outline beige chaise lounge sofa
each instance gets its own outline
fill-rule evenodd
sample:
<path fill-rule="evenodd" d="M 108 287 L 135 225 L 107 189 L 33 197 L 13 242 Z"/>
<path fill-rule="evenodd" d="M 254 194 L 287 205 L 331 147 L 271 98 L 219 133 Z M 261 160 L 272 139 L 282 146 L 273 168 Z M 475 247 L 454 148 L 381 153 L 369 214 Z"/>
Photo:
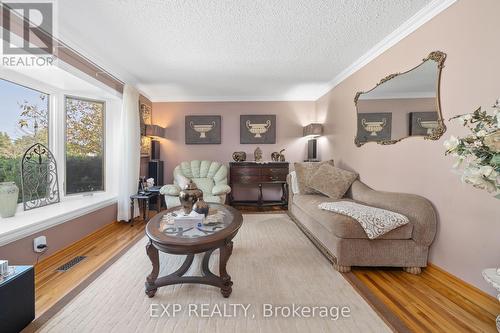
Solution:
<path fill-rule="evenodd" d="M 389 210 L 403 214 L 409 218 L 410 223 L 393 230 L 382 236 L 373 240 L 368 239 L 363 229 L 358 222 L 347 216 L 319 209 L 318 203 L 335 201 L 326 196 L 313 194 L 294 194 L 292 190 L 289 191 L 289 208 L 288 213 L 292 219 L 326 256 L 332 261 L 334 268 L 341 272 L 349 272 L 352 266 L 372 266 L 403 267 L 405 271 L 414 274 L 420 274 L 421 268 L 427 266 L 429 248 L 436 234 L 436 213 L 430 202 L 424 198 L 416 195 L 376 191 L 368 187 L 357 179 L 351 186 L 345 197 L 364 204 Z M 291 178 L 289 174 L 288 179 L 289 186 Z"/>

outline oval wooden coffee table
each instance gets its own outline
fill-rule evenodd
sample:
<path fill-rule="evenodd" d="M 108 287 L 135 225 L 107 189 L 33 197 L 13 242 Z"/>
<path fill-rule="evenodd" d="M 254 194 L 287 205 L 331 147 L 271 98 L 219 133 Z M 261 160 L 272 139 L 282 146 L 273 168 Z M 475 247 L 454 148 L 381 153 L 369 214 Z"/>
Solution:
<path fill-rule="evenodd" d="M 149 221 L 146 226 L 146 233 L 149 238 L 149 242 L 145 249 L 152 264 L 152 272 L 146 277 L 145 292 L 149 297 L 153 297 L 159 287 L 176 284 L 187 283 L 194 283 L 210 285 L 221 288 L 222 295 L 227 298 L 231 294 L 233 282 L 226 270 L 226 265 L 232 252 L 233 245 L 232 241 L 242 224 L 243 219 L 241 213 L 235 209 L 225 205 L 209 203 L 210 214 L 217 214 L 220 218 L 221 222 L 210 226 L 204 225 L 187 228 L 178 227 L 163 220 L 163 215 L 174 213 L 181 210 L 180 206 L 169 209 L 158 214 Z M 171 254 L 187 256 L 180 268 L 171 274 L 162 277 L 158 277 L 160 265 L 159 260 L 159 251 Z M 184 276 L 192 264 L 194 257 L 198 253 L 205 253 L 201 264 L 202 276 Z M 219 277 L 209 270 L 210 256 L 218 248 L 220 252 L 219 265 Z"/>

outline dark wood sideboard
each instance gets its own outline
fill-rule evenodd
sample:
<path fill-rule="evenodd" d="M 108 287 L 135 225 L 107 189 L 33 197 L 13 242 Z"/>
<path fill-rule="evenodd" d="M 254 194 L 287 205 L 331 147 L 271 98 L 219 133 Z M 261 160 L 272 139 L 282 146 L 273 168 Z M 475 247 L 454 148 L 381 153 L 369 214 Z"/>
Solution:
<path fill-rule="evenodd" d="M 286 182 L 286 178 L 289 172 L 289 162 L 271 162 L 267 163 L 245 162 L 230 162 L 230 185 L 233 189 L 233 185 L 244 185 L 242 188 L 253 186 L 258 187 L 258 197 L 254 200 L 248 200 L 242 201 L 234 200 L 232 193 L 229 196 L 230 205 L 242 205 L 262 207 L 267 206 L 280 206 L 287 207 L 288 203 L 288 190 Z M 265 200 L 263 197 L 262 187 L 267 184 L 277 184 L 281 185 L 282 195 L 280 200 Z"/>

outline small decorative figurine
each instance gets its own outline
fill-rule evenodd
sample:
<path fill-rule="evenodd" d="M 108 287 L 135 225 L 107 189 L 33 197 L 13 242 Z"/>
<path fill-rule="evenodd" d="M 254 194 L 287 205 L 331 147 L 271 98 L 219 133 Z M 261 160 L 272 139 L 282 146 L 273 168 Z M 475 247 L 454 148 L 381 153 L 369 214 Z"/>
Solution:
<path fill-rule="evenodd" d="M 234 152 L 232 155 L 233 160 L 237 162 L 242 162 L 246 160 L 246 153 L 244 152 Z"/>
<path fill-rule="evenodd" d="M 285 157 L 283 153 L 286 150 L 284 149 L 283 149 L 279 151 L 281 152 L 273 152 L 271 155 L 271 157 L 272 161 L 279 162 L 283 162 L 285 161 Z"/>
<path fill-rule="evenodd" d="M 262 150 L 259 148 L 261 147 L 257 147 L 254 152 L 254 158 L 255 162 L 262 162 Z"/>

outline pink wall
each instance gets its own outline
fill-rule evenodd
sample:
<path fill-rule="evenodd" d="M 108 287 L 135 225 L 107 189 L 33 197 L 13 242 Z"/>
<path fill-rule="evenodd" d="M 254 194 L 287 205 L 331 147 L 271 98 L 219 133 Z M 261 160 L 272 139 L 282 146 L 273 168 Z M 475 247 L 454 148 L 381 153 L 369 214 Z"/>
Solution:
<path fill-rule="evenodd" d="M 437 237 L 432 247 L 430 261 L 468 282 L 495 296 L 494 290 L 483 281 L 481 274 L 483 268 L 500 266 L 500 201 L 484 191 L 477 190 L 460 182 L 460 178 L 451 171 L 453 158 L 444 156 L 443 141 L 451 135 L 461 135 L 467 132 L 458 124 L 446 122 L 448 130 L 440 141 L 425 141 L 420 138 L 409 138 L 395 145 L 385 146 L 370 143 L 358 148 L 353 143 L 356 127 L 356 112 L 353 100 L 356 92 L 369 90 L 383 77 L 390 73 L 401 72 L 413 67 L 433 50 L 440 50 L 448 54 L 443 72 L 441 88 L 442 113 L 445 119 L 475 110 L 479 105 L 490 106 L 500 95 L 500 51 L 498 17 L 500 10 L 500 0 L 461 0 L 348 78 L 317 102 L 317 120 L 325 123 L 326 136 L 321 138 L 320 145 L 324 158 L 333 157 L 338 165 L 358 171 L 363 181 L 376 189 L 420 194 L 433 202 L 439 215 L 439 224 Z"/>
<path fill-rule="evenodd" d="M 117 208 L 116 203 L 109 206 L 88 214 L 21 239 L 0 247 L 0 258 L 9 260 L 9 264 L 23 265 L 35 264 L 38 254 L 33 251 L 33 238 L 43 235 L 47 236 L 48 250 L 39 258 L 41 260 L 81 239 L 87 235 L 106 225 L 116 220 Z"/>
<path fill-rule="evenodd" d="M 167 139 L 161 141 L 161 159 L 165 161 L 165 181 L 171 184 L 173 168 L 181 162 L 196 159 L 208 159 L 227 163 L 232 161 L 232 152 L 237 151 L 246 151 L 248 160 L 253 160 L 253 153 L 257 145 L 239 143 L 239 120 L 241 114 L 276 114 L 277 119 L 276 144 L 259 145 L 263 152 L 264 160 L 270 160 L 270 153 L 286 148 L 285 155 L 288 162 L 302 161 L 306 156 L 306 148 L 307 140 L 302 137 L 302 127 L 313 121 L 315 112 L 315 102 L 309 102 L 180 102 L 172 103 L 167 102 L 163 103 L 153 103 L 153 123 L 167 128 Z M 185 125 L 184 115 L 222 115 L 222 144 L 214 145 L 186 145 L 184 136 Z M 236 198 L 242 198 L 237 194 L 239 190 L 235 189 Z M 275 194 L 269 194 L 274 198 Z"/>

